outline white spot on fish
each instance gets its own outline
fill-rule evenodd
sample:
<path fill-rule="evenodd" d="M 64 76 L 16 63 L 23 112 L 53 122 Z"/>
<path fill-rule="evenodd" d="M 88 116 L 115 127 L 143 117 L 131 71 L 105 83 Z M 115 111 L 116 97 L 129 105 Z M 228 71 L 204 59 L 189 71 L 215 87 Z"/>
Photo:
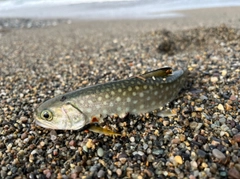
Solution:
<path fill-rule="evenodd" d="M 110 107 L 113 107 L 114 105 L 113 101 L 112 103 L 111 101 L 109 104 Z"/>
<path fill-rule="evenodd" d="M 82 100 L 79 102 L 82 104 L 86 103 Z"/>
<path fill-rule="evenodd" d="M 157 103 L 155 101 L 152 101 L 151 105 L 153 106 Z"/>
<path fill-rule="evenodd" d="M 144 97 L 144 93 L 142 92 L 140 93 L 139 94 L 140 97 Z"/>
<path fill-rule="evenodd" d="M 109 112 L 105 109 L 103 109 L 103 114 L 107 114 Z"/>
<path fill-rule="evenodd" d="M 165 91 L 168 91 L 169 89 L 169 87 L 167 85 L 165 88 Z"/>
<path fill-rule="evenodd" d="M 90 109 L 89 107 L 87 110 L 88 113 L 91 113 L 92 111 L 91 107 Z"/>
<path fill-rule="evenodd" d="M 122 91 L 122 89 L 118 89 L 118 92 L 121 93 Z"/>
<path fill-rule="evenodd" d="M 127 107 L 125 108 L 126 112 L 129 112 L 131 110 L 129 109 L 131 108 Z"/>
<path fill-rule="evenodd" d="M 147 101 L 151 100 L 151 97 L 149 95 L 147 98 Z"/>
<path fill-rule="evenodd" d="M 116 99 L 117 102 L 120 102 L 121 100 L 120 96 L 119 98 L 118 96 Z"/>
<path fill-rule="evenodd" d="M 137 104 L 138 100 L 135 100 L 134 99 L 133 104 Z"/>
<path fill-rule="evenodd" d="M 100 95 L 98 98 L 98 101 L 102 101 L 102 97 Z"/>
<path fill-rule="evenodd" d="M 108 103 L 109 102 L 105 101 L 104 100 L 103 105 L 107 105 Z"/>
<path fill-rule="evenodd" d="M 135 113 L 138 111 L 135 109 L 133 109 L 132 112 Z"/>
<path fill-rule="evenodd" d="M 131 98 L 129 97 L 127 97 L 127 102 L 131 102 Z"/>
<path fill-rule="evenodd" d="M 140 109 L 143 109 L 144 108 L 144 104 L 142 104 L 141 106 L 140 104 Z"/>
<path fill-rule="evenodd" d="M 144 85 L 143 88 L 146 89 L 149 87 L 146 85 Z"/>
<path fill-rule="evenodd" d="M 101 106 L 100 105 L 96 105 L 96 108 L 99 109 L 100 109 Z"/>
<path fill-rule="evenodd" d="M 117 107 L 117 111 L 119 112 L 123 109 L 121 107 Z"/>
<path fill-rule="evenodd" d="M 110 94 L 115 95 L 115 92 L 113 91 L 110 92 L 112 93 Z"/>
<path fill-rule="evenodd" d="M 139 86 L 135 86 L 135 89 L 138 90 L 140 89 Z"/>
<path fill-rule="evenodd" d="M 132 95 L 135 96 L 138 94 L 135 92 L 133 92 Z"/>
<path fill-rule="evenodd" d="M 149 89 L 152 90 L 153 88 L 153 86 L 149 86 Z"/>
<path fill-rule="evenodd" d="M 156 91 L 155 90 L 154 95 L 158 95 L 158 91 Z"/>
<path fill-rule="evenodd" d="M 105 97 L 107 99 L 110 97 L 109 94 L 106 94 Z"/>
<path fill-rule="evenodd" d="M 126 91 L 124 91 L 123 94 L 124 97 L 126 95 Z"/>
<path fill-rule="evenodd" d="M 92 104 L 94 103 L 90 100 L 88 100 L 89 105 L 90 104 Z"/>
<path fill-rule="evenodd" d="M 128 91 L 132 91 L 132 87 L 128 87 Z"/>

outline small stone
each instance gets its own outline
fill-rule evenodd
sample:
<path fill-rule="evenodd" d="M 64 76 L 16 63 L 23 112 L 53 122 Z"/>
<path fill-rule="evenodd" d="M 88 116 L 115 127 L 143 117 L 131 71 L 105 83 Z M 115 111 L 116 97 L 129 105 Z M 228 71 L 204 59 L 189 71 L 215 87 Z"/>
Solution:
<path fill-rule="evenodd" d="M 237 99 L 237 97 L 233 95 L 231 95 L 229 99 L 232 101 L 236 101 Z"/>
<path fill-rule="evenodd" d="M 93 142 L 92 143 L 92 139 L 88 139 L 87 143 L 86 144 L 87 148 L 95 148 L 95 146 Z"/>
<path fill-rule="evenodd" d="M 212 83 L 216 83 L 218 81 L 218 77 L 214 76 L 213 75 L 210 79 L 210 80 Z"/>
<path fill-rule="evenodd" d="M 163 126 L 168 126 L 170 122 L 166 120 L 165 120 L 161 123 L 163 123 Z"/>
<path fill-rule="evenodd" d="M 213 156 L 217 158 L 218 159 L 222 160 L 226 159 L 226 157 L 221 151 L 217 149 L 213 149 L 212 152 Z"/>
<path fill-rule="evenodd" d="M 222 104 L 219 104 L 218 107 L 218 109 L 224 113 L 225 113 L 225 112 L 224 108 Z"/>
<path fill-rule="evenodd" d="M 129 141 L 130 140 L 133 144 L 135 142 L 135 138 L 134 137 L 130 137 Z"/>
<path fill-rule="evenodd" d="M 202 151 L 204 150 L 198 149 L 197 153 L 198 157 L 203 158 L 207 157 L 206 156 L 206 152 Z"/>
<path fill-rule="evenodd" d="M 25 132 L 21 134 L 21 138 L 22 140 L 27 138 L 28 136 L 27 132 Z"/>
<path fill-rule="evenodd" d="M 190 128 L 195 130 L 198 125 L 198 123 L 196 122 L 191 122 L 190 124 Z"/>
<path fill-rule="evenodd" d="M 122 174 L 122 170 L 121 169 L 117 169 L 116 172 L 119 178 Z"/>
<path fill-rule="evenodd" d="M 43 172 L 46 177 L 46 178 L 50 178 L 51 176 L 51 171 L 48 169 L 44 170 Z"/>
<path fill-rule="evenodd" d="M 154 160 L 154 159 L 153 155 L 149 154 L 147 158 L 148 163 L 149 162 L 153 162 Z"/>
<path fill-rule="evenodd" d="M 222 76 L 226 76 L 227 72 L 227 70 L 225 69 L 223 70 L 222 71 Z"/>
<path fill-rule="evenodd" d="M 163 154 L 163 150 L 157 149 L 158 150 L 154 150 L 153 149 L 152 154 L 159 156 L 157 155 Z"/>
<path fill-rule="evenodd" d="M 198 168 L 198 165 L 196 161 L 191 161 L 190 163 L 191 167 L 193 170 Z"/>
<path fill-rule="evenodd" d="M 28 120 L 28 118 L 24 116 L 22 116 L 21 115 L 20 120 L 22 123 L 26 123 Z"/>
<path fill-rule="evenodd" d="M 234 167 L 230 169 L 229 169 L 228 173 L 229 177 L 233 178 L 234 179 L 239 179 L 240 177 L 240 172 Z"/>
<path fill-rule="evenodd" d="M 219 120 L 220 123 L 223 124 L 227 121 L 226 120 L 224 117 L 221 117 Z"/>
<path fill-rule="evenodd" d="M 240 133 L 239 133 L 235 135 L 234 135 L 232 140 L 235 142 L 240 142 Z"/>
<path fill-rule="evenodd" d="M 173 139 L 172 139 L 171 143 L 174 144 L 179 144 L 181 142 L 179 138 L 175 138 Z"/>
<path fill-rule="evenodd" d="M 73 140 L 72 139 L 69 143 L 69 146 L 75 146 L 76 144 L 77 143 Z"/>
<path fill-rule="evenodd" d="M 101 157 L 104 155 L 104 150 L 100 147 L 99 149 L 98 147 L 97 154 L 100 158 Z"/>
<path fill-rule="evenodd" d="M 181 165 L 182 163 L 183 165 L 183 161 L 181 156 L 178 155 L 174 157 L 176 163 Z"/>
<path fill-rule="evenodd" d="M 226 112 L 227 111 L 228 111 L 232 110 L 232 106 L 227 103 L 225 103 Z"/>
<path fill-rule="evenodd" d="M 99 170 L 97 174 L 98 179 L 99 178 L 103 178 L 105 175 L 105 171 L 101 170 Z"/>

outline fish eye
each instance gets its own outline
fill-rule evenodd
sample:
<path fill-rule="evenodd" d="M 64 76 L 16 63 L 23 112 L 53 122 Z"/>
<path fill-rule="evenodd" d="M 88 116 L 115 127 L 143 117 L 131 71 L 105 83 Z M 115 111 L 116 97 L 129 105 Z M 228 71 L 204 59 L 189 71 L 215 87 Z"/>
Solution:
<path fill-rule="evenodd" d="M 53 117 L 51 112 L 48 110 L 43 110 L 41 113 L 41 118 L 47 120 L 47 121 L 51 121 Z"/>

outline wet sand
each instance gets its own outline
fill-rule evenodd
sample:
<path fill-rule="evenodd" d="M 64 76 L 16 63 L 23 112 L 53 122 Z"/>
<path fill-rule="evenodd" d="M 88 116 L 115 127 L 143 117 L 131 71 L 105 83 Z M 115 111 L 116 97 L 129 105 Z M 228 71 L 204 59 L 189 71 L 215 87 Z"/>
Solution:
<path fill-rule="evenodd" d="M 239 68 L 240 60 L 240 16 L 238 7 L 183 11 L 187 17 L 171 19 L 104 21 L 73 21 L 69 24 L 60 23 L 56 26 L 33 28 L 1 28 L 0 33 L 0 139 L 1 178 L 173 178 L 240 178 L 239 146 L 240 136 L 240 112 L 239 99 L 240 73 Z M 161 117 L 155 112 L 130 116 L 124 120 L 117 118 L 108 118 L 102 126 L 107 126 L 122 133 L 122 137 L 112 137 L 85 131 L 56 131 L 42 128 L 35 125 L 33 115 L 34 109 L 42 102 L 57 95 L 82 87 L 114 80 L 126 78 L 167 65 L 177 68 L 180 60 L 189 62 L 189 85 L 180 93 L 178 98 L 166 106 L 177 112 L 177 116 L 166 118 Z"/>

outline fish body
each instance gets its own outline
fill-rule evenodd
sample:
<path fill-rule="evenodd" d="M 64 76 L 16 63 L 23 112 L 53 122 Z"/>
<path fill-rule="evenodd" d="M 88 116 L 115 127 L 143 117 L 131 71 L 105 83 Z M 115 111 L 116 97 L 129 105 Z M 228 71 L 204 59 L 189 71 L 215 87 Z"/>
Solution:
<path fill-rule="evenodd" d="M 127 113 L 138 114 L 148 112 L 163 106 L 174 99 L 184 85 L 186 78 L 187 70 L 179 70 L 172 72 L 170 68 L 162 68 L 157 70 L 135 77 L 124 80 L 115 81 L 83 88 L 75 91 L 60 95 L 45 102 L 38 107 L 35 113 L 35 120 L 38 125 L 46 128 L 64 130 L 78 130 L 91 123 L 96 122 L 101 122 L 101 120 L 108 115 L 116 114 L 123 118 Z"/>

